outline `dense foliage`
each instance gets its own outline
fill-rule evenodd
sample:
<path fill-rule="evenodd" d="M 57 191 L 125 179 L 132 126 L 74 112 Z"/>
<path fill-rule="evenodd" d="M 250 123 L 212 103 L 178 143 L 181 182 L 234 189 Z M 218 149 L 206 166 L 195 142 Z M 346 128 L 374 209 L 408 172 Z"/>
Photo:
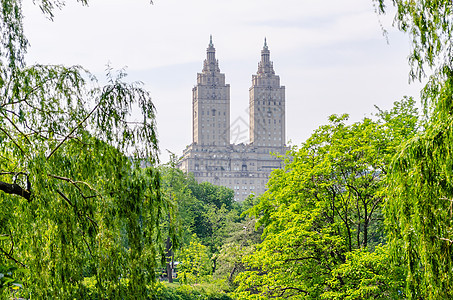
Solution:
<path fill-rule="evenodd" d="M 241 224 L 247 219 L 242 214 L 244 208 L 241 204 L 233 203 L 234 195 L 232 190 L 221 186 L 216 186 L 208 182 L 197 183 L 192 175 L 188 175 L 177 169 L 174 161 L 159 168 L 161 176 L 161 187 L 163 196 L 167 203 L 173 203 L 173 213 L 171 218 L 175 218 L 178 228 L 171 229 L 176 239 L 167 245 L 173 244 L 172 250 L 179 250 L 174 253 L 167 252 L 172 257 L 169 261 L 177 261 L 183 264 L 177 268 L 187 277 L 184 281 L 198 282 L 202 276 L 206 280 L 206 275 L 212 275 L 217 269 L 216 261 L 221 247 L 238 231 L 243 230 Z M 165 222 L 160 226 L 167 227 Z"/>
<path fill-rule="evenodd" d="M 413 79 L 421 79 L 427 74 L 431 74 L 422 94 L 426 121 L 424 131 L 404 144 L 403 149 L 397 154 L 391 172 L 391 184 L 386 212 L 390 243 L 394 261 L 404 260 L 407 277 L 407 293 L 409 298 L 422 299 L 447 299 L 453 296 L 452 250 L 453 245 L 451 207 L 452 191 L 452 137 L 453 61 L 452 33 L 453 25 L 451 1 L 440 0 L 430 1 L 420 1 L 395 0 L 391 2 L 397 7 L 395 22 L 402 31 L 409 33 L 412 40 L 412 51 L 409 57 L 412 68 L 411 73 Z M 384 13 L 387 9 L 385 0 L 379 0 L 379 10 Z"/>
<path fill-rule="evenodd" d="M 392 278 L 398 275 L 388 271 L 385 267 L 388 262 L 386 248 L 380 248 L 379 252 L 370 253 L 377 245 L 385 242 L 383 226 L 382 207 L 387 184 L 386 177 L 391 157 L 402 132 L 410 134 L 416 132 L 417 116 L 411 99 L 405 99 L 389 112 L 380 112 L 381 119 L 377 121 L 368 119 L 346 126 L 347 116 L 331 116 L 329 125 L 321 126 L 299 149 L 295 148 L 290 152 L 284 169 L 274 171 L 268 184 L 269 188 L 252 211 L 259 219 L 259 224 L 264 226 L 264 238 L 257 251 L 244 259 L 250 270 L 238 275 L 238 296 L 246 298 L 298 297 L 302 299 L 341 298 L 359 299 L 363 298 L 384 299 L 397 295 L 402 288 L 401 278 Z M 361 271 L 356 279 L 347 271 L 353 266 Z M 388 277 L 396 281 L 392 286 L 380 281 Z"/>
<path fill-rule="evenodd" d="M 107 85 L 101 87 L 88 72 L 77 66 L 24 65 L 24 56 L 28 43 L 23 33 L 21 1 L 1 1 L 0 22 L 0 191 L 0 265 L 14 281 L 2 282 L 2 286 L 23 283 L 22 296 L 39 298 L 85 298 L 84 278 L 95 276 L 97 293 L 103 298 L 140 297 L 149 283 L 154 280 L 159 255 L 160 223 L 166 207 L 159 188 L 159 173 L 152 167 L 144 169 L 140 168 L 145 159 L 150 166 L 157 162 L 157 142 L 154 109 L 149 94 L 138 85 L 124 82 L 125 73 L 107 70 Z M 45 0 L 37 3 L 50 16 L 54 6 L 62 3 Z M 141 113 L 140 121 L 132 120 L 130 114 L 134 108 Z"/>
<path fill-rule="evenodd" d="M 395 24 L 410 35 L 413 46 L 409 57 L 412 79 L 421 79 L 427 73 L 432 73 L 422 94 L 425 116 L 421 127 L 412 98 L 405 98 L 388 111 L 379 110 L 374 118 L 350 124 L 347 115 L 334 115 L 299 147 L 294 147 L 285 157 L 285 168 L 272 173 L 267 192 L 257 198 L 251 197 L 243 203 L 233 203 L 233 190 L 200 182 L 177 169 L 177 159 L 173 156 L 169 164 L 157 167 L 158 150 L 154 108 L 149 95 L 139 84 L 125 82 L 125 72 L 107 69 L 107 84 L 102 87 L 90 73 L 79 66 L 26 65 L 23 59 L 29 43 L 23 33 L 21 0 L 0 0 L 0 297 L 103 299 L 147 298 L 154 299 L 256 299 L 281 298 L 310 299 L 448 299 L 453 297 L 452 249 L 453 245 L 453 158 L 453 88 L 452 1 L 374 0 L 378 13 L 386 13 L 388 2 L 396 8 Z M 42 0 L 35 2 L 51 20 L 53 9 L 63 6 L 64 1 Z M 133 109 L 141 114 L 137 120 L 130 117 Z"/>

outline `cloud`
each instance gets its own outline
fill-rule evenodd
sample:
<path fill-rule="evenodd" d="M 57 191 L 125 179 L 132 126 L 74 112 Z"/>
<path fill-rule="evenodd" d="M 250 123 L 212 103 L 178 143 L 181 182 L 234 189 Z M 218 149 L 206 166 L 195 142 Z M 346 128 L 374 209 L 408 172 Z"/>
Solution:
<path fill-rule="evenodd" d="M 303 0 L 228 0 L 154 0 L 154 6 L 145 0 L 92 0 L 88 9 L 73 1 L 56 14 L 54 22 L 48 21 L 30 1 L 24 2 L 25 30 L 31 44 L 27 57 L 28 63 L 79 64 L 102 76 L 107 62 L 118 68 L 128 66 L 129 80 L 142 80 L 151 92 L 158 111 L 158 129 L 162 148 L 178 153 L 191 141 L 191 90 L 196 81 L 196 73 L 200 72 L 210 34 L 213 35 L 221 70 L 231 85 L 231 120 L 243 116 L 248 104 L 248 91 L 252 74 L 256 72 L 264 37 L 267 37 L 275 69 L 286 87 L 287 97 L 287 138 L 300 143 L 315 128 L 326 121 L 327 116 L 333 113 L 350 112 L 359 118 L 372 110 L 374 104 L 386 107 L 409 91 L 406 84 L 408 70 L 405 59 L 408 51 L 407 39 L 391 30 L 390 45 L 387 45 L 379 25 L 379 18 L 374 12 L 371 0 L 325 0 L 321 1 Z M 391 17 L 380 17 L 386 29 L 391 29 Z"/>

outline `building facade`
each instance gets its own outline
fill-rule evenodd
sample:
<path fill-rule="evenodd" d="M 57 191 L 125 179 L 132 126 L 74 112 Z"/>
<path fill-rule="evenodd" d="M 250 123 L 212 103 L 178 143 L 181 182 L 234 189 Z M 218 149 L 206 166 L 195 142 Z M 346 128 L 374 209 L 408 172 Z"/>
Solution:
<path fill-rule="evenodd" d="M 262 49 L 257 74 L 252 76 L 252 85 L 249 90 L 249 133 L 250 139 L 248 144 L 230 144 L 230 85 L 225 83 L 225 74 L 220 72 L 218 61 L 215 57 L 215 49 L 211 38 L 207 51 L 207 57 L 204 61 L 202 72 L 197 74 L 197 84 L 192 90 L 193 122 L 193 142 L 184 151 L 179 166 L 183 171 L 192 173 L 198 182 L 206 181 L 233 189 L 236 201 L 243 201 L 251 194 L 259 195 L 265 191 L 267 182 L 271 171 L 277 168 L 281 168 L 281 161 L 270 153 L 283 154 L 288 150 L 285 144 L 285 87 L 280 85 L 280 77 L 275 74 L 266 40 Z"/>

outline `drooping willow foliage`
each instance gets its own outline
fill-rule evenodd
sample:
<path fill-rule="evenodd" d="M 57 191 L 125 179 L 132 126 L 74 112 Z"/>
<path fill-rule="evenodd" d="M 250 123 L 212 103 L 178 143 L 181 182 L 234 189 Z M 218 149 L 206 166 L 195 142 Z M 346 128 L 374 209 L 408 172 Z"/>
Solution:
<path fill-rule="evenodd" d="M 125 83 L 125 73 L 107 70 L 107 85 L 101 87 L 92 76 L 80 66 L 42 65 L 26 65 L 24 58 L 28 44 L 23 30 L 21 0 L 0 0 L 0 240 L 0 272 L 4 275 L 0 281 L 0 293 L 8 293 L 12 283 L 22 287 L 18 291 L 27 298 L 87 299 L 94 290 L 99 298 L 145 298 L 147 285 L 152 284 L 158 260 L 163 254 L 159 225 L 163 217 L 167 216 L 165 200 L 160 194 L 159 174 L 153 166 L 159 160 L 154 106 L 148 93 L 137 84 Z M 41 0 L 35 2 L 50 19 L 54 8 L 64 5 L 62 1 Z M 141 113 L 136 119 L 131 114 L 133 109 Z M 143 163 L 151 167 L 140 168 Z M 88 290 L 90 283 L 95 288 Z"/>
<path fill-rule="evenodd" d="M 453 295 L 453 225 L 452 220 L 453 188 L 453 45 L 452 41 L 453 23 L 452 1 L 421 1 L 395 0 L 390 2 L 397 8 L 395 23 L 400 30 L 409 33 L 412 41 L 412 47 L 409 59 L 412 68 L 410 75 L 412 79 L 422 79 L 426 74 L 430 74 L 429 80 L 422 93 L 426 121 L 424 130 L 405 144 L 395 158 L 391 172 L 390 194 L 386 206 L 387 222 L 395 261 L 402 261 L 406 264 L 408 297 L 418 299 L 450 299 Z M 385 12 L 387 1 L 379 0 L 375 2 L 380 12 Z"/>

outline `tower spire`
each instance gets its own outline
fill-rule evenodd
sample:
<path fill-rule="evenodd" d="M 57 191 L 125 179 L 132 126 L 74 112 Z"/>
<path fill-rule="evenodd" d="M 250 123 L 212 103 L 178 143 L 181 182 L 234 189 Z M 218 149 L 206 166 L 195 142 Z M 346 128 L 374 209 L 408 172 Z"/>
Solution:
<path fill-rule="evenodd" d="M 216 71 L 220 72 L 218 65 L 218 62 L 215 57 L 215 50 L 214 45 L 212 41 L 212 35 L 210 35 L 210 39 L 208 47 L 206 51 L 207 51 L 207 57 L 204 63 L 203 71 Z"/>
<path fill-rule="evenodd" d="M 264 41 L 264 45 L 262 50 L 261 51 L 261 61 L 259 62 L 258 69 L 258 73 L 274 74 L 273 66 L 271 61 L 270 60 L 270 52 L 267 44 L 267 40 L 265 36 Z"/>

